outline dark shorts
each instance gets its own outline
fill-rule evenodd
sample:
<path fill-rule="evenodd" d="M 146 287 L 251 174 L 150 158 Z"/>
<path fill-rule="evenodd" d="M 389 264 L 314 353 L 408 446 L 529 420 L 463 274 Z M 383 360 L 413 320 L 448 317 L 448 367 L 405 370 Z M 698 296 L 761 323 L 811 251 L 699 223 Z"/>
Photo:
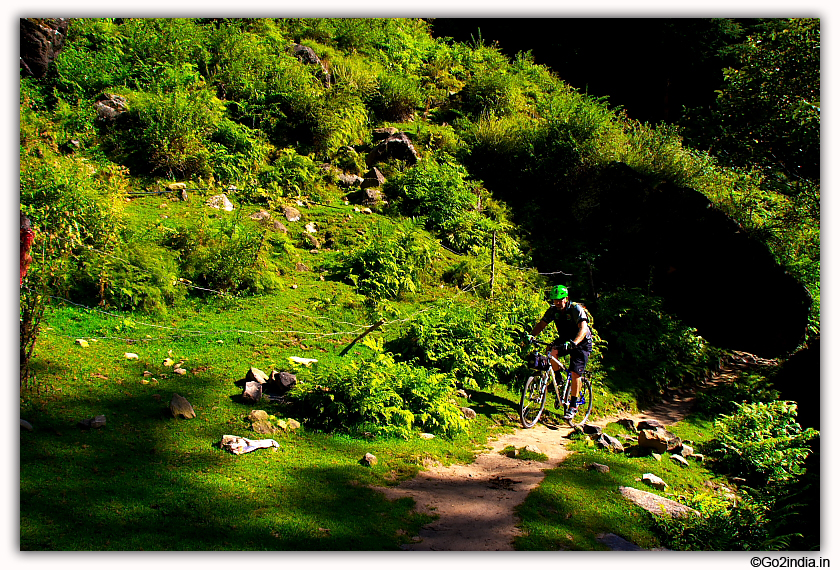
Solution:
<path fill-rule="evenodd" d="M 592 350 L 592 340 L 584 340 L 574 349 L 569 354 L 569 369 L 579 375 L 583 375 Z M 559 346 L 560 346 L 566 341 L 559 338 L 552 343 Z"/>

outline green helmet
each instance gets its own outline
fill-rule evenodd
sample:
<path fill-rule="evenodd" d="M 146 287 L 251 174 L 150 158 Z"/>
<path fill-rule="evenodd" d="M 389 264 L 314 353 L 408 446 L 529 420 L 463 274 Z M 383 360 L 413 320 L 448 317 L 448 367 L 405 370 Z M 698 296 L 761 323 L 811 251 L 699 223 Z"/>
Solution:
<path fill-rule="evenodd" d="M 562 285 L 556 285 L 549 290 L 548 299 L 551 300 L 562 299 L 568 297 L 568 290 L 566 286 Z"/>

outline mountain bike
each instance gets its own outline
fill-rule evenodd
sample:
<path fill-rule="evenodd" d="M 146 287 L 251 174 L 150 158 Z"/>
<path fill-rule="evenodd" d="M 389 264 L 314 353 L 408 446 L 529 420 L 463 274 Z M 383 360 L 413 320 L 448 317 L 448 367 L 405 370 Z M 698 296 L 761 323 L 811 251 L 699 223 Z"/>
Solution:
<path fill-rule="evenodd" d="M 531 428 L 538 422 L 545 409 L 549 385 L 553 385 L 556 398 L 555 408 L 562 409 L 564 414 L 573 401 L 571 391 L 571 373 L 562 362 L 550 354 L 553 347 L 550 343 L 541 342 L 534 339 L 530 342 L 536 345 L 542 345 L 546 347 L 544 356 L 534 352 L 535 358 L 529 363 L 533 373 L 526 381 L 523 390 L 520 403 L 520 417 L 522 424 L 525 428 Z M 593 405 L 591 380 L 589 372 L 585 371 L 581 378 L 581 391 L 577 399 L 578 410 L 573 418 L 566 420 L 570 425 L 576 425 L 584 423 L 590 415 Z M 551 360 L 560 366 L 560 372 L 566 372 L 562 392 L 562 396 L 555 378 L 555 373 L 550 364 Z"/>

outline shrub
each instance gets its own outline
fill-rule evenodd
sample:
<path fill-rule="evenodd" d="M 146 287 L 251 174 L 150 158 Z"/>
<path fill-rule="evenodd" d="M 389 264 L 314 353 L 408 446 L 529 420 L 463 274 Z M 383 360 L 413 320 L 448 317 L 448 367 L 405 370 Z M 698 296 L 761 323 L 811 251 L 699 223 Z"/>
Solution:
<path fill-rule="evenodd" d="M 114 133 L 125 140 L 126 134 L 130 143 L 128 152 L 130 163 L 140 171 L 163 174 L 172 178 L 196 175 L 206 175 L 210 173 L 210 138 L 217 130 L 223 115 L 224 105 L 201 80 L 192 66 L 186 64 L 179 68 L 169 70 L 151 92 L 139 92 L 130 96 L 132 120 L 128 133 Z"/>
<path fill-rule="evenodd" d="M 777 400 L 767 403 L 760 402 L 738 404 L 736 413 L 722 416 L 715 421 L 715 437 L 709 444 L 709 454 L 716 458 L 727 472 L 743 477 L 754 484 L 771 485 L 785 482 L 803 474 L 805 458 L 811 453 L 809 443 L 820 435 L 813 427 L 803 431 L 796 421 L 797 403 Z"/>
<path fill-rule="evenodd" d="M 386 352 L 377 351 L 374 356 L 361 360 L 352 360 L 323 372 L 317 369 L 312 379 L 299 381 L 286 397 L 289 404 L 306 423 L 321 429 L 357 432 L 368 432 L 379 435 L 408 438 L 416 429 L 451 436 L 463 430 L 466 422 L 457 406 L 451 402 L 455 391 L 454 380 L 451 375 L 431 372 L 423 368 L 396 361 Z M 370 347 L 377 348 L 369 336 L 364 342 Z"/>
<path fill-rule="evenodd" d="M 260 186 L 255 189 L 246 189 L 243 194 L 253 199 L 266 200 L 271 207 L 276 207 L 284 197 L 297 197 L 314 194 L 319 175 L 317 165 L 307 156 L 298 154 L 294 149 L 286 148 L 279 151 L 271 165 L 263 166 L 257 174 L 257 179 Z"/>
<path fill-rule="evenodd" d="M 415 359 L 419 364 L 453 374 L 464 386 L 485 388 L 495 383 L 508 381 L 517 373 L 523 370 L 522 349 L 522 332 L 524 327 L 533 325 L 541 314 L 541 295 L 523 290 L 511 290 L 476 308 L 461 300 L 444 302 L 417 316 L 409 325 L 405 333 L 390 347 L 404 359 Z"/>
<path fill-rule="evenodd" d="M 423 277 L 436 254 L 433 244 L 424 239 L 417 227 L 407 222 L 390 236 L 385 236 L 380 227 L 378 235 L 372 237 L 367 244 L 348 254 L 344 254 L 341 259 L 341 271 L 346 278 L 353 282 L 359 293 L 377 301 L 396 298 L 404 294 L 416 291 Z"/>
<path fill-rule="evenodd" d="M 382 73 L 378 79 L 378 88 L 369 103 L 376 117 L 383 121 L 395 121 L 400 122 L 410 120 L 417 109 L 421 108 L 424 103 L 419 81 L 416 77 L 387 73 Z"/>
<path fill-rule="evenodd" d="M 179 252 L 182 276 L 197 286 L 215 291 L 227 292 L 258 293 L 274 289 L 279 285 L 276 266 L 269 257 L 265 231 L 243 224 L 239 218 L 233 216 L 212 219 L 204 217 L 195 228 L 183 226 L 174 231 L 165 244 Z"/>

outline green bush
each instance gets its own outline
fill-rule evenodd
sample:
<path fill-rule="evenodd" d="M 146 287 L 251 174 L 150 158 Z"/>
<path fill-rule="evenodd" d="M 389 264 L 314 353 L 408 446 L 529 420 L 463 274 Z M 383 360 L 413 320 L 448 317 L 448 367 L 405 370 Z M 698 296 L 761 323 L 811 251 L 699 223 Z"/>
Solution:
<path fill-rule="evenodd" d="M 307 196 L 315 193 L 316 185 L 320 175 L 316 164 L 307 156 L 298 154 L 294 149 L 287 148 L 279 151 L 276 157 L 270 165 L 263 166 L 257 174 L 258 188 L 245 188 L 244 195 L 254 200 L 265 200 L 271 207 L 275 207 L 282 202 L 282 198 Z"/>
<path fill-rule="evenodd" d="M 359 293 L 377 301 L 396 298 L 402 295 L 416 291 L 436 254 L 436 249 L 433 243 L 424 238 L 416 226 L 407 222 L 390 236 L 384 235 L 380 227 L 379 234 L 370 238 L 367 244 L 341 257 L 341 273 L 355 285 Z"/>
<path fill-rule="evenodd" d="M 383 72 L 378 79 L 378 88 L 370 100 L 369 104 L 375 116 L 382 121 L 395 121 L 399 122 L 411 120 L 416 110 L 422 107 L 423 101 L 419 79 L 404 75 L 397 75 Z"/>
<path fill-rule="evenodd" d="M 375 355 L 363 360 L 352 360 L 323 372 L 317 369 L 312 379 L 301 379 L 286 397 L 296 416 L 303 418 L 306 424 L 329 431 L 369 432 L 378 435 L 408 438 L 418 429 L 428 432 L 451 436 L 463 430 L 466 423 L 458 407 L 452 402 L 455 392 L 454 380 L 451 375 L 431 372 L 423 368 L 395 361 L 390 353 L 378 351 Z M 372 341 L 368 339 L 366 344 L 373 347 Z"/>
<path fill-rule="evenodd" d="M 733 381 L 716 385 L 697 394 L 695 408 L 695 412 L 711 418 L 721 414 L 733 414 L 737 409 L 739 404 L 748 403 L 767 402 L 778 399 L 780 393 L 772 387 L 772 382 L 760 374 L 749 374 L 740 376 Z"/>
<path fill-rule="evenodd" d="M 181 273 L 188 281 L 198 287 L 215 291 L 235 293 L 259 293 L 277 288 L 279 284 L 276 264 L 270 259 L 265 231 L 245 224 L 235 216 L 216 218 L 203 218 L 196 226 L 181 226 L 172 232 L 164 244 L 179 252 Z"/>
<path fill-rule="evenodd" d="M 524 328 L 532 326 L 542 313 L 543 302 L 540 294 L 514 288 L 475 308 L 464 301 L 447 301 L 420 314 L 410 322 L 406 332 L 390 346 L 402 359 L 415 359 L 421 365 L 452 374 L 464 385 L 474 388 L 486 388 L 497 382 L 508 382 L 524 369 L 522 335 Z"/>
<path fill-rule="evenodd" d="M 719 417 L 715 422 L 715 437 L 709 444 L 709 454 L 719 461 L 722 469 L 730 473 L 744 478 L 756 485 L 773 485 L 785 482 L 803 474 L 805 458 L 811 453 L 810 442 L 819 436 L 819 432 L 810 427 L 803 431 L 796 421 L 796 402 L 778 400 L 766 403 L 759 402 L 738 404 L 736 413 Z"/>

